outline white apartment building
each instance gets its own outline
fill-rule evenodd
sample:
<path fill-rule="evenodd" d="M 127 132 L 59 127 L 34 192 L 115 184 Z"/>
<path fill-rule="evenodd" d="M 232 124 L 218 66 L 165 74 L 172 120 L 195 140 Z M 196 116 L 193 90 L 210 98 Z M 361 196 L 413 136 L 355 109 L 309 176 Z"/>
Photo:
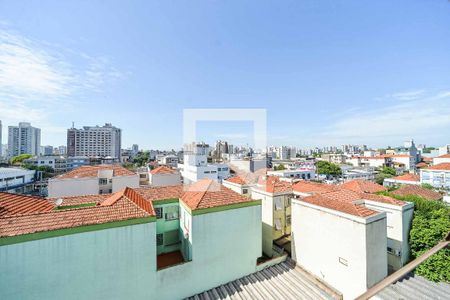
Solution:
<path fill-rule="evenodd" d="M 240 171 L 247 172 L 254 172 L 258 170 L 263 169 L 267 167 L 267 161 L 265 157 L 263 158 L 245 157 L 241 158 L 236 156 L 237 155 L 232 155 L 229 160 L 229 164 L 233 167 L 239 169 Z"/>
<path fill-rule="evenodd" d="M 237 193 L 242 194 L 240 195 L 250 196 L 251 194 L 251 188 L 253 185 L 249 182 L 248 182 L 243 178 L 239 176 L 234 176 L 223 180 L 222 184 L 226 187 L 232 190 Z"/>
<path fill-rule="evenodd" d="M 86 195 L 92 195 L 113 193 L 127 187 L 135 188 L 139 187 L 139 176 L 137 174 L 117 165 L 98 165 L 96 166 L 83 166 L 61 175 L 55 177 L 48 180 L 48 196 L 52 198 L 63 197 Z"/>
<path fill-rule="evenodd" d="M 156 159 L 160 165 L 165 165 L 171 167 L 177 167 L 179 160 L 178 156 L 171 154 L 167 155 L 158 155 L 157 154 Z"/>
<path fill-rule="evenodd" d="M 24 122 L 20 122 L 18 126 L 8 126 L 8 153 L 10 157 L 22 154 L 40 155 L 41 130 L 38 128 L 32 127 L 30 123 Z"/>
<path fill-rule="evenodd" d="M 32 158 L 24 160 L 24 163 L 39 167 L 43 166 L 47 166 L 52 168 L 55 172 L 55 173 L 60 174 L 67 172 L 69 169 L 66 158 L 62 156 L 37 156 Z"/>
<path fill-rule="evenodd" d="M 251 188 L 251 198 L 257 200 L 261 200 L 262 214 L 262 245 L 263 253 L 269 257 L 272 257 L 281 253 L 274 252 L 274 242 L 279 246 L 282 247 L 286 246 L 287 250 L 290 251 L 291 217 L 291 208 L 292 186 L 289 182 L 283 181 L 278 177 L 273 176 L 269 176 L 264 179 L 262 178 L 256 185 Z M 276 243 L 278 239 L 280 243 Z"/>
<path fill-rule="evenodd" d="M 363 169 L 359 168 L 353 168 L 349 166 L 341 166 L 342 174 L 341 178 L 342 177 L 344 182 L 353 180 L 358 179 L 368 180 L 371 181 L 375 179 L 375 173 L 372 168 L 367 168 Z"/>
<path fill-rule="evenodd" d="M 35 180 L 36 171 L 18 168 L 0 168 L 0 192 L 19 193 L 19 194 L 32 192 L 33 188 L 33 184 Z"/>
<path fill-rule="evenodd" d="M 434 165 L 424 169 L 420 169 L 420 184 L 430 184 L 437 188 L 441 188 L 450 189 L 450 163 L 439 163 L 441 164 Z"/>
<path fill-rule="evenodd" d="M 331 163 L 340 164 L 344 164 L 346 161 L 346 156 L 343 154 L 333 153 L 329 153 L 331 154 L 322 154 L 321 156 L 321 160 L 327 161 Z"/>
<path fill-rule="evenodd" d="M 388 187 L 392 187 L 404 185 L 421 185 L 420 180 L 420 176 L 415 174 L 408 173 L 406 174 L 390 178 L 388 178 L 384 179 L 383 184 L 384 186 Z"/>
<path fill-rule="evenodd" d="M 390 272 L 398 269 L 408 261 L 409 254 L 408 237 L 410 224 L 413 212 L 413 204 L 403 202 L 387 197 L 353 192 L 346 190 L 336 190 L 329 192 L 317 193 L 311 196 L 292 199 L 292 258 L 300 265 L 343 293 L 344 299 L 353 299 L 361 294 L 381 280 Z"/>
<path fill-rule="evenodd" d="M 190 144 L 184 152 L 184 159 L 183 164 L 178 164 L 178 169 L 179 169 L 185 183 L 190 183 L 195 182 L 202 179 L 209 179 L 213 180 L 217 182 L 222 182 L 222 180 L 228 178 L 230 175 L 230 170 L 227 164 L 210 164 L 207 162 L 209 146 L 205 144 Z"/>
<path fill-rule="evenodd" d="M 0 119 L 0 159 L 1 159 L 3 155 L 2 142 L 2 123 Z"/>
<path fill-rule="evenodd" d="M 161 166 L 149 171 L 148 170 L 149 178 L 149 182 L 150 186 L 156 186 L 154 187 L 163 186 L 167 186 L 180 185 L 181 183 L 181 176 L 179 172 L 166 166 Z"/>
<path fill-rule="evenodd" d="M 345 161 L 355 167 L 372 167 L 377 168 L 385 166 L 390 166 L 392 161 L 391 157 L 385 156 L 375 156 L 371 157 L 363 156 L 354 156 L 350 158 Z"/>
<path fill-rule="evenodd" d="M 67 130 L 67 155 L 70 157 L 76 156 L 99 157 L 110 157 L 119 161 L 121 152 L 121 129 L 113 126 L 109 123 L 107 123 L 103 126 L 86 126 L 81 129 L 71 128 Z"/>

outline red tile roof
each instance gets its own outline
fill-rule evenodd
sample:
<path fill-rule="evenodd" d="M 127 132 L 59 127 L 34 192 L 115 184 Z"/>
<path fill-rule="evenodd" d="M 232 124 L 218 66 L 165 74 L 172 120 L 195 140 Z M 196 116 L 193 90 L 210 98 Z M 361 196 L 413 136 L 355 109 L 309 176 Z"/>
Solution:
<path fill-rule="evenodd" d="M 391 179 L 405 181 L 419 182 L 420 180 L 420 176 L 415 174 L 408 173 L 406 174 L 405 174 L 391 178 Z"/>
<path fill-rule="evenodd" d="M 428 164 L 424 162 L 421 162 L 417 164 L 416 165 L 417 168 L 421 168 L 428 167 Z"/>
<path fill-rule="evenodd" d="M 424 170 L 443 170 L 447 171 L 450 170 L 450 163 L 439 163 L 441 164 L 434 165 L 427 168 Z"/>
<path fill-rule="evenodd" d="M 152 175 L 159 174 L 174 174 L 175 172 L 176 171 L 166 166 L 160 166 L 150 171 L 150 172 Z"/>
<path fill-rule="evenodd" d="M 27 214 L 41 212 L 47 212 L 52 210 L 56 207 L 53 203 L 41 197 L 38 197 L 22 195 L 6 193 L 0 192 L 0 217 L 16 215 Z"/>
<path fill-rule="evenodd" d="M 377 211 L 367 208 L 362 203 L 358 203 L 358 200 L 369 200 L 388 204 L 401 206 L 405 204 L 405 202 L 385 196 L 356 192 L 349 190 L 342 189 L 334 191 L 317 194 L 303 198 L 298 199 L 298 200 L 338 211 L 349 214 L 361 217 L 366 217 L 377 214 Z"/>
<path fill-rule="evenodd" d="M 416 195 L 424 198 L 430 200 L 439 200 L 443 198 L 443 197 L 440 193 L 427 189 L 421 187 L 416 185 L 403 185 L 398 189 L 392 192 L 392 194 L 400 196 Z"/>
<path fill-rule="evenodd" d="M 270 193 L 281 193 L 292 192 L 292 184 L 288 182 L 284 181 L 283 181 L 277 176 L 267 176 L 263 177 L 260 177 L 257 185 L 256 188 Z"/>
<path fill-rule="evenodd" d="M 92 207 L 77 208 L 64 210 L 55 210 L 12 216 L 0 217 L 0 237 L 12 236 L 61 229 L 98 224 L 144 217 L 154 216 L 154 213 L 149 208 L 149 202 L 146 206 L 141 199 L 136 199 L 132 193 L 128 194 L 125 190 L 115 194 L 110 197 L 117 197 L 116 201 L 110 201 L 105 204 L 106 200 L 99 205 Z M 121 197 L 116 196 L 121 194 Z"/>
<path fill-rule="evenodd" d="M 238 176 L 234 176 L 234 177 L 229 178 L 224 181 L 226 181 L 237 184 L 242 185 L 246 185 L 247 183 L 242 177 Z"/>
<path fill-rule="evenodd" d="M 313 194 L 327 192 L 339 190 L 338 186 L 333 185 L 314 182 L 308 181 L 300 181 L 293 185 L 293 190 L 297 192 L 304 193 L 311 193 Z"/>
<path fill-rule="evenodd" d="M 181 199 L 185 204 L 193 210 L 198 209 L 203 209 L 207 208 L 216 207 L 254 201 L 247 197 L 241 195 L 225 187 L 214 181 L 206 179 L 203 179 L 189 186 L 182 196 Z"/>
<path fill-rule="evenodd" d="M 450 158 L 450 154 L 443 154 L 445 155 L 438 156 L 438 158 Z"/>
<path fill-rule="evenodd" d="M 98 165 L 96 166 L 82 166 L 71 171 L 67 173 L 54 177 L 55 178 L 60 179 L 75 178 L 79 178 L 98 177 L 98 172 L 101 170 L 113 170 L 113 177 L 120 176 L 128 176 L 135 175 L 135 173 L 119 165 Z"/>
<path fill-rule="evenodd" d="M 431 157 L 422 157 L 422 160 L 425 162 L 432 162 L 433 160 L 433 158 Z"/>
<path fill-rule="evenodd" d="M 150 187 L 134 189 L 126 188 L 111 195 L 93 195 L 63 198 L 63 206 L 87 203 L 96 203 L 97 206 L 57 210 L 53 202 L 55 198 L 51 199 L 14 195 L 0 192 L 0 237 L 20 235 L 24 234 L 90 225 L 137 218 L 155 216 L 153 203 L 161 200 L 172 199 L 180 199 L 193 210 L 222 206 L 252 201 L 252 199 L 243 196 L 211 180 L 205 179 L 186 187 L 180 186 Z"/>
<path fill-rule="evenodd" d="M 361 179 L 356 179 L 344 183 L 340 186 L 341 188 L 350 190 L 355 192 L 374 193 L 387 190 L 386 188 L 380 185 L 370 181 Z"/>

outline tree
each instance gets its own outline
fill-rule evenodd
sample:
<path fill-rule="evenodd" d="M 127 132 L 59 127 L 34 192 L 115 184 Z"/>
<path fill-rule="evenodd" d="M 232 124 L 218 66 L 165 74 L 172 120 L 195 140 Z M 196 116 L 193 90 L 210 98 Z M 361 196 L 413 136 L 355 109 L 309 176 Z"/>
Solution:
<path fill-rule="evenodd" d="M 21 154 L 16 156 L 15 156 L 11 158 L 10 163 L 13 165 L 21 164 L 25 159 L 28 159 L 34 156 L 30 154 Z"/>
<path fill-rule="evenodd" d="M 423 183 L 422 185 L 421 183 L 421 187 L 426 189 L 433 190 L 434 190 L 434 188 L 431 184 L 427 183 Z"/>
<path fill-rule="evenodd" d="M 383 194 L 400 200 L 414 203 L 414 212 L 413 219 L 409 236 L 409 241 L 411 252 L 411 260 L 418 257 L 441 241 L 446 236 L 450 229 L 450 207 L 441 201 L 433 201 L 425 199 L 416 195 L 400 196 L 391 194 L 387 192 L 382 192 Z M 432 281 L 439 281 L 450 282 L 450 249 L 443 249 L 429 258 L 416 269 L 416 273 Z"/>
<path fill-rule="evenodd" d="M 330 176 L 337 176 L 342 174 L 342 171 L 339 165 L 325 161 L 318 161 L 316 164 L 316 166 L 318 174 Z"/>
<path fill-rule="evenodd" d="M 143 152 L 139 152 L 135 157 L 133 160 L 133 163 L 137 164 L 139 166 L 144 166 L 149 161 L 150 153 L 149 151 L 145 151 Z"/>
<path fill-rule="evenodd" d="M 42 177 L 45 178 L 49 178 L 54 176 L 55 174 L 55 172 L 53 168 L 49 166 L 38 166 L 27 164 L 23 164 L 22 167 L 30 170 L 34 170 L 42 172 Z"/>
<path fill-rule="evenodd" d="M 285 170 L 286 169 L 284 165 L 282 164 L 279 165 L 274 167 L 275 172 L 276 171 L 279 170 Z"/>
<path fill-rule="evenodd" d="M 375 177 L 376 184 L 377 183 L 381 185 L 383 185 L 384 179 L 393 177 L 392 175 L 384 173 L 378 173 Z"/>
<path fill-rule="evenodd" d="M 395 169 L 391 167 L 390 167 L 385 166 L 380 169 L 380 173 L 387 174 L 393 176 L 395 176 L 397 174 Z"/>

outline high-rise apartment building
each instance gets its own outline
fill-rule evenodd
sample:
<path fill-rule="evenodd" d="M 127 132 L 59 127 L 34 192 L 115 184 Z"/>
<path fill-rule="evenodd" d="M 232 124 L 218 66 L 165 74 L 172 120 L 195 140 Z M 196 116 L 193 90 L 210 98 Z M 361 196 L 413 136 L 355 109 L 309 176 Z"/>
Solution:
<path fill-rule="evenodd" d="M 0 119 L 0 159 L 2 156 L 2 152 L 3 154 L 2 149 L 2 123 Z"/>
<path fill-rule="evenodd" d="M 26 154 L 39 155 L 40 151 L 41 130 L 38 128 L 32 127 L 30 123 L 24 122 L 20 122 L 18 126 L 8 126 L 8 152 L 10 157 L 22 154 Z"/>
<path fill-rule="evenodd" d="M 121 129 L 113 126 L 109 123 L 107 123 L 103 126 L 86 126 L 81 129 L 71 128 L 67 130 L 67 155 L 70 157 L 78 156 L 97 157 L 111 157 L 116 159 L 120 159 L 121 143 Z"/>

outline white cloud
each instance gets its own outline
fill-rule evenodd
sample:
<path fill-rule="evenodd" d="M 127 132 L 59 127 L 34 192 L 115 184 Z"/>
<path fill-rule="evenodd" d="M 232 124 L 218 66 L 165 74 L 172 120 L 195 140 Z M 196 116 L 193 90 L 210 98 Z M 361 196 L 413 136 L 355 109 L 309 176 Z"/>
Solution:
<path fill-rule="evenodd" d="M 20 121 L 28 121 L 41 128 L 45 137 L 45 133 L 54 134 L 63 134 L 67 128 L 58 126 L 50 121 L 55 114 L 66 113 L 77 104 L 83 101 L 83 96 L 94 91 L 99 92 L 106 83 L 124 76 L 113 66 L 110 60 L 104 57 L 96 57 L 42 41 L 36 41 L 25 37 L 13 31 L 0 28 L 0 116 L 6 131 L 6 126 L 15 124 Z"/>
<path fill-rule="evenodd" d="M 437 140 L 445 140 L 449 138 L 448 133 L 450 130 L 450 92 L 442 92 L 436 95 L 426 96 L 405 102 L 395 103 L 376 104 L 375 108 L 362 109 L 332 121 L 330 125 L 322 132 L 317 135 L 315 139 L 323 144 L 358 143 L 371 143 L 378 146 L 400 144 L 404 139 L 412 137 L 423 142 L 429 142 L 430 139 Z"/>
<path fill-rule="evenodd" d="M 417 99 L 423 96 L 427 92 L 423 89 L 421 89 L 417 90 L 407 91 L 395 93 L 388 95 L 390 97 L 399 100 L 407 100 L 405 101 Z"/>

